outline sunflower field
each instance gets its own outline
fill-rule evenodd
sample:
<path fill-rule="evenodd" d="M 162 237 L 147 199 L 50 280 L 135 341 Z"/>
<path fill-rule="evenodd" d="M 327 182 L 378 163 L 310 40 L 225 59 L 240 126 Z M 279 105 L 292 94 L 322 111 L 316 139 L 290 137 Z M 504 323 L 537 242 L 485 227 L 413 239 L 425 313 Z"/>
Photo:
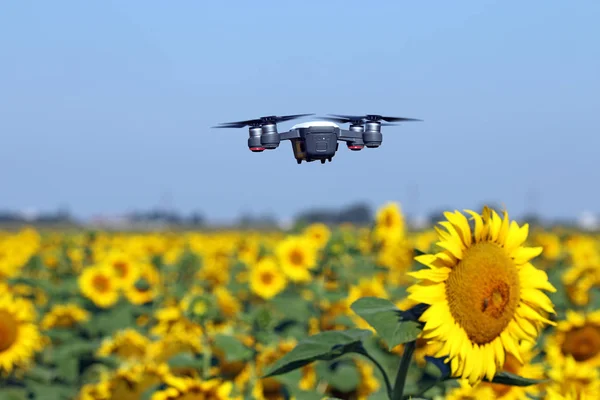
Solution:
<path fill-rule="evenodd" d="M 510 220 L 507 213 L 486 208 L 479 211 L 448 211 L 438 225 L 422 231 L 408 230 L 399 203 L 383 204 L 371 227 L 307 225 L 284 232 L 221 231 L 151 232 L 65 231 L 50 232 L 28 228 L 0 235 L 0 399 L 153 400 L 202 400 L 425 399 L 600 399 L 600 241 L 598 236 L 566 227 L 547 230 Z"/>

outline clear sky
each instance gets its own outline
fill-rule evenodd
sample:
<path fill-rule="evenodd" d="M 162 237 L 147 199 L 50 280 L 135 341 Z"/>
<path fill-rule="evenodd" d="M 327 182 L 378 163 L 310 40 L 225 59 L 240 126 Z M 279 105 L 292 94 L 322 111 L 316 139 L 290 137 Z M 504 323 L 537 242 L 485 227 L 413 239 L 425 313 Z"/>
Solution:
<path fill-rule="evenodd" d="M 263 213 L 271 209 L 276 216 L 287 217 L 308 206 L 338 207 L 363 199 L 377 205 L 393 199 L 402 202 L 408 212 L 426 212 L 437 207 L 460 208 L 478 207 L 484 200 L 502 203 L 515 215 L 525 212 L 528 195 L 536 194 L 531 203 L 546 217 L 572 217 L 587 209 L 600 213 L 600 1 L 459 1 L 455 2 L 351 1 L 62 1 L 3 1 L 0 19 L 0 209 L 54 209 L 63 203 L 78 215 L 125 212 L 134 208 L 151 208 L 167 197 L 172 206 L 184 212 L 199 210 L 216 219 L 235 217 L 244 211 Z M 286 142 L 276 151 L 254 154 L 247 149 L 247 130 L 210 130 L 216 123 L 272 115 L 299 113 L 382 114 L 419 118 L 425 121 L 385 129 L 382 148 L 352 153 L 342 146 L 332 163 L 295 164 L 290 144 Z M 281 131 L 295 122 L 280 124 Z"/>

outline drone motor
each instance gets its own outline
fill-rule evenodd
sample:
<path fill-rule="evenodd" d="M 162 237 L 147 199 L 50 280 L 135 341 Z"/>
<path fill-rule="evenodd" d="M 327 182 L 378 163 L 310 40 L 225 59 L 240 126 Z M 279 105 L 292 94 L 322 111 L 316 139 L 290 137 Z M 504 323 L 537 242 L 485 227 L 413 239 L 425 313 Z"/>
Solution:
<path fill-rule="evenodd" d="M 347 147 L 352 151 L 359 151 L 363 149 L 365 145 L 365 141 L 359 137 L 364 136 L 364 127 L 360 121 L 352 121 L 349 129 L 351 132 L 355 132 L 360 134 L 358 138 L 357 136 L 354 140 L 346 142 Z"/>
<path fill-rule="evenodd" d="M 279 145 L 280 141 L 280 137 L 275 123 L 268 123 L 261 126 L 261 143 L 264 148 L 269 150 L 276 149 Z"/>
<path fill-rule="evenodd" d="M 365 145 L 369 148 L 376 148 L 380 146 L 382 142 L 383 138 L 381 131 L 381 123 L 374 121 L 369 121 L 365 123 L 365 129 L 363 134 L 363 138 Z"/>
<path fill-rule="evenodd" d="M 253 152 L 263 152 L 266 148 L 262 143 L 261 137 L 262 135 L 262 128 L 259 126 L 250 126 L 249 129 L 248 148 Z"/>

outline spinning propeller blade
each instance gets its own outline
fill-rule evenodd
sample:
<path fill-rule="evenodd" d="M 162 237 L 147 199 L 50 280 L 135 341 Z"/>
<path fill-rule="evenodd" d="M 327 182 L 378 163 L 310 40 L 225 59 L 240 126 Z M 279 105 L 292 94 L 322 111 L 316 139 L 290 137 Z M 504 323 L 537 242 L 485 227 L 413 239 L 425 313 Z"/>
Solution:
<path fill-rule="evenodd" d="M 220 123 L 218 126 L 214 126 L 213 128 L 242 128 L 248 126 L 260 126 L 269 123 L 278 123 L 300 118 L 306 116 L 315 115 L 313 114 L 295 114 L 297 115 L 275 116 L 266 116 L 255 119 L 245 120 L 241 121 Z"/>

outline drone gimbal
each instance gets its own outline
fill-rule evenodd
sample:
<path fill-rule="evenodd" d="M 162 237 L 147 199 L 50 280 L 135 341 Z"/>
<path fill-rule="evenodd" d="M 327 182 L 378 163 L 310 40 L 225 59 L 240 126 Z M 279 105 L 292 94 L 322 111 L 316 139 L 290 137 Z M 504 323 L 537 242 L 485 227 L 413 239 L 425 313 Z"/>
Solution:
<path fill-rule="evenodd" d="M 349 149 L 353 151 L 361 151 L 364 147 L 371 148 L 376 148 L 381 145 L 383 138 L 380 127 L 396 125 L 382 122 L 421 121 L 417 119 L 394 117 L 386 117 L 378 115 L 352 116 L 334 115 L 320 119 L 327 121 L 350 124 L 349 130 L 340 128 L 334 123 L 329 124 L 318 121 L 302 124 L 286 132 L 278 132 L 277 127 L 279 123 L 315 114 L 298 114 L 283 116 L 269 116 L 256 119 L 219 124 L 213 128 L 238 128 L 249 127 L 248 148 L 254 152 L 276 149 L 282 140 L 291 140 L 294 155 L 299 165 L 303 161 L 309 162 L 320 160 L 323 164 L 327 161 L 331 162 L 333 157 L 338 149 L 338 141 L 344 141 Z"/>

